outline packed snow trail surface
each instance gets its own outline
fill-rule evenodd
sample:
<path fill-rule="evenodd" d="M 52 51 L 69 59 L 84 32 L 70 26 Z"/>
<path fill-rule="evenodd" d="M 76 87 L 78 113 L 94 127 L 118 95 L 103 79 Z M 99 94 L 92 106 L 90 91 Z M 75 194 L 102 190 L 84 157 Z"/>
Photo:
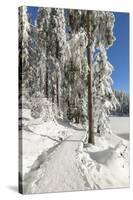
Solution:
<path fill-rule="evenodd" d="M 85 131 L 80 131 L 72 129 L 71 128 L 72 134 L 72 136 L 71 136 L 61 143 L 47 158 L 43 163 L 38 170 L 30 172 L 26 179 L 24 190 L 24 193 L 37 193 L 50 192 L 69 191 L 84 190 L 89 189 L 89 185 L 88 187 L 87 184 L 85 177 L 82 177 L 79 169 L 77 163 L 77 158 L 76 160 L 77 153 L 76 151 L 81 144 L 85 134 Z"/>

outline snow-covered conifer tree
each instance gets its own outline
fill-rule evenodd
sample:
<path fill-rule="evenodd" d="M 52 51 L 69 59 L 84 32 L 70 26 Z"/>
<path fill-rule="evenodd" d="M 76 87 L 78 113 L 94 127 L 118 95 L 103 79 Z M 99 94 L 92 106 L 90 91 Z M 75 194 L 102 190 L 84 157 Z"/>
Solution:
<path fill-rule="evenodd" d="M 85 31 L 82 27 L 81 24 L 81 15 L 82 11 L 78 10 L 71 10 L 71 9 L 66 11 L 66 16 L 67 44 L 67 48 L 66 52 L 68 61 L 68 65 L 65 70 L 65 73 L 68 73 L 69 78 L 70 82 L 70 86 L 71 90 L 69 90 L 69 94 L 68 92 L 66 97 L 65 95 L 66 101 L 66 102 L 69 101 L 68 108 L 70 115 L 72 115 L 75 119 L 75 121 L 79 123 L 79 121 L 81 122 L 85 121 L 86 111 L 85 106 L 86 108 L 87 98 L 86 93 L 87 89 L 86 78 L 87 80 L 86 71 L 88 67 L 87 64 L 87 60 L 85 54 L 85 52 L 87 44 L 87 39 Z M 83 20 L 82 23 L 84 23 Z"/>
<path fill-rule="evenodd" d="M 129 114 L 129 94 L 126 93 L 122 91 L 116 90 L 113 91 L 119 103 L 119 104 L 116 108 L 116 109 L 111 112 L 113 115 L 119 115 L 117 116 L 121 115 L 120 116 L 124 115 L 128 116 Z"/>
<path fill-rule="evenodd" d="M 42 53 L 45 57 L 45 62 L 41 62 L 43 63 L 43 68 L 45 72 L 44 77 L 45 75 L 45 94 L 48 99 L 48 97 L 53 101 L 51 102 L 57 103 L 57 106 L 60 107 L 61 93 L 62 95 L 61 87 L 64 69 L 64 57 L 65 53 L 64 48 L 66 38 L 65 29 L 65 24 L 64 11 L 63 9 L 59 9 L 53 8 L 52 9 L 48 8 L 39 8 L 38 13 L 37 22 L 36 20 L 38 36 L 39 44 L 39 45 L 42 49 Z"/>
<path fill-rule="evenodd" d="M 88 63 L 88 112 L 88 119 L 89 125 L 88 123 L 89 131 L 89 136 L 88 140 L 89 142 L 94 144 L 94 124 L 93 126 L 94 118 L 93 104 L 92 87 L 92 67 L 93 55 L 96 49 L 100 49 L 101 45 L 105 48 L 109 48 L 113 43 L 115 39 L 113 35 L 114 17 L 114 16 L 111 12 L 93 11 L 82 11 L 82 12 L 75 10 L 70 10 L 69 13 L 69 20 L 71 25 L 71 29 L 74 33 L 79 31 L 81 27 L 86 31 L 88 39 L 87 53 Z M 81 22 L 85 21 L 84 22 L 84 23 Z"/>
<path fill-rule="evenodd" d="M 28 58 L 29 56 L 28 52 L 29 46 L 29 36 L 28 32 L 30 31 L 30 27 L 27 14 L 27 8 L 25 7 L 20 7 L 19 10 L 19 68 L 20 74 L 19 72 L 20 78 L 20 85 L 22 92 L 25 89 L 26 85 L 26 80 L 28 79 L 27 74 L 28 76 L 27 71 L 29 67 L 29 62 Z"/>
<path fill-rule="evenodd" d="M 48 44 L 49 24 L 51 8 L 39 8 L 38 11 L 36 22 L 37 41 L 37 43 L 41 51 L 40 66 L 40 68 L 42 80 L 41 92 L 48 98 L 49 94 L 48 85 L 49 85 L 48 80 L 49 78 L 48 73 L 49 75 L 48 68 L 48 59 L 47 61 L 48 55 Z"/>
<path fill-rule="evenodd" d="M 36 63 L 35 63 L 37 55 L 36 57 L 37 50 L 33 42 L 34 41 L 33 36 L 34 38 L 34 31 L 32 26 L 30 22 L 30 19 L 27 12 L 27 7 L 25 6 L 19 8 L 19 63 L 20 76 L 20 80 L 22 83 L 20 82 L 20 85 L 23 93 L 24 93 L 28 96 L 26 97 L 31 97 L 31 95 L 35 92 L 36 88 L 37 77 L 36 70 Z"/>
<path fill-rule="evenodd" d="M 103 135 L 107 133 L 111 133 L 109 118 L 110 111 L 115 108 L 118 103 L 117 99 L 115 97 L 112 87 L 113 82 L 111 76 L 113 68 L 113 67 L 109 62 L 107 56 L 106 49 L 101 44 L 99 51 L 96 55 L 94 59 L 93 68 L 92 67 L 93 73 L 93 104 L 94 110 L 93 108 L 94 116 L 94 123 L 95 133 L 99 135 Z"/>
<path fill-rule="evenodd" d="M 52 77 L 54 84 L 55 82 L 55 88 L 53 84 L 51 93 L 55 92 L 52 94 L 52 96 L 55 95 L 56 97 L 56 102 L 58 107 L 62 109 L 63 105 L 61 104 L 63 103 L 62 99 L 63 91 L 61 86 L 63 82 L 64 65 L 65 57 L 65 45 L 66 41 L 65 24 L 64 9 L 51 8 L 50 18 L 49 33 L 48 39 L 49 43 L 48 49 L 49 53 L 48 58 L 49 56 L 49 60 L 51 71 L 51 79 Z"/>

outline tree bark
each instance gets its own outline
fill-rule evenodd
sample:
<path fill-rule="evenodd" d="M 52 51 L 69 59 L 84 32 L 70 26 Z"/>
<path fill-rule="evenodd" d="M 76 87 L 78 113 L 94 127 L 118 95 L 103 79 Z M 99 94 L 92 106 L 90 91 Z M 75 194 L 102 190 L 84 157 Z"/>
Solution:
<path fill-rule="evenodd" d="M 39 86 L 40 94 L 42 91 L 43 82 L 42 79 L 42 72 L 40 67 L 39 74 L 40 79 Z"/>
<path fill-rule="evenodd" d="M 94 137 L 94 126 L 93 113 L 93 109 L 92 92 L 92 69 L 91 71 L 92 65 L 92 55 L 91 38 L 91 32 L 90 27 L 91 23 L 90 18 L 91 11 L 88 11 L 87 14 L 87 19 L 88 19 L 87 23 L 87 27 L 88 41 L 87 51 L 88 55 L 88 68 L 89 66 L 88 73 L 88 143 L 95 144 Z"/>
<path fill-rule="evenodd" d="M 48 77 L 49 79 L 48 72 L 48 68 L 49 60 L 50 59 L 46 59 L 46 70 L 45 83 L 45 95 L 47 99 L 49 98 L 48 91 L 48 86 L 49 88 L 48 81 Z M 47 44 L 48 34 L 46 31 L 46 36 L 45 40 L 46 38 L 45 45 L 45 54 L 47 58 L 48 58 L 49 54 L 48 56 L 48 45 Z"/>
<path fill-rule="evenodd" d="M 57 94 L 57 106 L 59 109 L 59 80 L 58 75 L 57 73 L 56 84 L 56 88 L 57 92 L 56 90 Z"/>
<path fill-rule="evenodd" d="M 45 93 L 47 100 L 48 98 L 48 63 L 46 63 L 46 78 L 45 82 L 46 80 L 45 85 L 46 85 L 45 89 Z"/>
<path fill-rule="evenodd" d="M 53 80 L 52 82 L 52 103 L 55 103 L 55 89 L 53 84 Z"/>

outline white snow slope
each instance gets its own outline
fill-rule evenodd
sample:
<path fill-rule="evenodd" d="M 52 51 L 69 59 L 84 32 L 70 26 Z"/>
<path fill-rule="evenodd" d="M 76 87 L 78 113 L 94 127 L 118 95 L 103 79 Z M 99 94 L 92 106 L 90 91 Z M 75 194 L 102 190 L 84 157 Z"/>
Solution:
<path fill-rule="evenodd" d="M 90 189 L 97 189 L 114 188 L 129 187 L 129 133 L 129 118 L 125 118 L 117 117 L 113 118 L 112 116 L 111 121 L 112 130 L 113 130 L 115 134 L 108 135 L 104 137 L 95 137 L 96 142 L 95 146 L 91 145 L 89 145 L 85 148 L 84 149 L 82 145 L 79 150 L 79 165 L 81 169 L 82 174 L 85 175 L 90 186 Z"/>
<path fill-rule="evenodd" d="M 23 113 L 22 114 L 23 118 L 22 125 L 22 137 L 18 138 L 21 140 L 22 140 L 22 157 L 23 167 L 22 174 L 23 176 L 31 170 L 31 168 L 32 168 L 36 167 L 33 165 L 34 163 L 43 152 L 46 151 L 50 148 L 58 144 L 60 144 L 61 141 L 68 137 L 68 133 L 69 134 L 67 126 L 64 126 L 58 123 L 54 120 L 49 120 L 46 122 L 42 121 L 42 119 L 41 118 L 33 119 L 31 116 L 30 111 L 31 113 L 30 109 L 23 109 Z"/>
<path fill-rule="evenodd" d="M 63 191 L 80 190 L 80 189 L 84 190 L 86 188 L 84 183 L 85 181 L 82 177 L 76 163 L 77 163 L 76 155 L 77 155 L 76 151 L 81 144 L 84 136 L 85 132 L 80 126 L 78 127 L 70 124 L 60 119 L 51 118 L 45 122 L 40 118 L 34 119 L 31 115 L 31 110 L 28 108 L 22 108 L 22 134 L 19 138 L 22 143 L 22 174 L 23 193 L 31 193 L 52 192 Z"/>
<path fill-rule="evenodd" d="M 25 126 L 25 130 L 23 132 L 23 165 L 24 163 L 23 172 L 23 193 L 39 193 L 48 192 L 71 191 L 81 190 L 96 189 L 109 188 L 124 187 L 128 187 L 129 183 L 128 146 L 128 141 L 122 138 L 123 135 L 119 137 L 113 134 L 106 137 L 96 138 L 96 146 L 90 146 L 86 148 L 83 148 L 83 139 L 85 135 L 85 131 L 79 127 L 69 125 L 66 123 L 61 123 L 53 121 L 49 121 L 44 123 L 39 119 L 33 120 L 30 115 L 30 111 L 27 109 L 25 109 L 23 115 L 25 119 L 23 122 Z M 122 118 L 117 119 L 117 124 L 115 119 L 111 121 L 115 129 L 115 122 L 118 127 L 118 120 L 121 126 L 121 119 L 123 125 L 127 123 L 129 119 L 127 121 Z M 124 132 L 129 134 L 129 130 L 125 130 L 123 129 L 117 133 L 120 134 Z"/>
<path fill-rule="evenodd" d="M 25 179 L 24 193 L 36 193 L 51 192 L 70 191 L 83 190 L 88 189 L 86 180 L 82 177 L 79 169 L 77 165 L 77 150 L 79 146 L 82 142 L 82 138 L 84 137 L 84 133 L 83 131 L 71 129 L 72 136 L 71 136 L 64 141 L 57 147 L 50 152 L 44 159 L 45 162 L 41 165 L 39 169 L 35 171 L 31 171 Z"/>

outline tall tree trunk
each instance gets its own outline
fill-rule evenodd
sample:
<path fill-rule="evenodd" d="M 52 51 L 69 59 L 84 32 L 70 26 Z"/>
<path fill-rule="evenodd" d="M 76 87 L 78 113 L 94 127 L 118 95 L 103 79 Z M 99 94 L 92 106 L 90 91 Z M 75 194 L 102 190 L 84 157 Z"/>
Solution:
<path fill-rule="evenodd" d="M 40 81 L 39 84 L 39 88 L 40 94 L 42 91 L 42 87 L 43 83 L 42 78 L 42 72 L 40 67 L 39 72 Z"/>
<path fill-rule="evenodd" d="M 52 87 L 52 103 L 56 102 L 55 101 L 54 96 L 54 87 Z"/>
<path fill-rule="evenodd" d="M 46 59 L 46 70 L 45 83 L 45 95 L 48 100 L 48 86 L 49 88 L 48 81 L 48 77 L 49 79 L 48 74 L 48 66 L 49 60 L 50 59 Z M 46 42 L 45 40 L 45 52 L 46 58 L 48 58 L 49 54 L 48 56 L 48 51 L 47 40 Z M 48 38 L 48 34 L 46 31 L 46 40 L 49 39 Z"/>
<path fill-rule="evenodd" d="M 91 71 L 92 65 L 92 55 L 91 38 L 91 32 L 90 27 L 91 19 L 89 18 L 91 18 L 90 14 L 91 16 L 91 11 L 88 11 L 87 14 L 87 20 L 88 18 L 87 26 L 88 42 L 87 53 L 88 51 L 88 68 L 89 66 L 88 73 L 88 135 L 89 133 L 88 138 L 88 143 L 94 144 L 95 143 L 94 140 L 94 126 L 93 113 L 92 92 L 92 69 Z"/>
<path fill-rule="evenodd" d="M 52 84 L 52 103 L 55 103 L 55 90 L 53 82 L 53 80 L 51 84 Z"/>
<path fill-rule="evenodd" d="M 48 63 L 46 63 L 46 73 L 45 86 L 46 84 L 45 89 L 45 93 L 47 100 L 48 98 Z"/>
<path fill-rule="evenodd" d="M 59 79 L 57 74 L 56 84 L 56 88 L 57 92 L 56 90 L 57 94 L 57 106 L 59 109 Z"/>

